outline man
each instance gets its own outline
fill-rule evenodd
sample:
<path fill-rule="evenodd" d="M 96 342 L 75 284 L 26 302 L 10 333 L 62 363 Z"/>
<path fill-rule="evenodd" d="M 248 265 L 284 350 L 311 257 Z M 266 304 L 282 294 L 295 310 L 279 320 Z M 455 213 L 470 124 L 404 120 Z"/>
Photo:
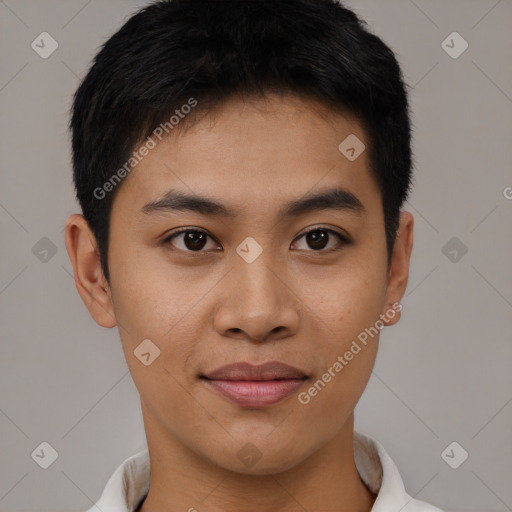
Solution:
<path fill-rule="evenodd" d="M 117 326 L 130 372 L 140 395 L 148 449 L 122 462 L 107 484 L 100 500 L 90 510 L 109 512 L 203 511 L 286 512 L 297 511 L 412 512 L 441 510 L 407 494 L 395 464 L 376 439 L 354 430 L 354 409 L 368 382 L 376 357 L 380 330 L 399 321 L 413 241 L 413 216 L 400 210 L 411 186 L 411 158 L 408 104 L 400 68 L 391 50 L 349 10 L 333 0 L 174 0 L 155 2 L 131 17 L 105 44 L 75 95 L 71 122 L 75 187 L 83 215 L 71 215 L 66 225 L 66 246 L 73 266 L 76 286 L 93 319 L 104 328 Z"/>

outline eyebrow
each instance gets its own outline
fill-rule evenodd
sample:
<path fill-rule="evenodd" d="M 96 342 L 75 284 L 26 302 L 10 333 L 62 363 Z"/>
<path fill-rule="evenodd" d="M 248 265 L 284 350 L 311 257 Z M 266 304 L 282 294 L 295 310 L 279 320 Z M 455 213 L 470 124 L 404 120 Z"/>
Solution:
<path fill-rule="evenodd" d="M 309 193 L 302 197 L 285 204 L 277 216 L 283 218 L 290 218 L 314 211 L 332 210 L 343 211 L 361 216 L 366 215 L 366 210 L 361 201 L 352 193 L 342 188 L 329 188 L 316 193 Z M 222 216 L 228 218 L 233 218 L 237 215 L 234 210 L 223 204 L 210 198 L 194 194 L 188 194 L 175 190 L 170 190 L 160 199 L 145 204 L 141 210 L 144 214 L 164 212 L 189 211 L 205 215 Z"/>

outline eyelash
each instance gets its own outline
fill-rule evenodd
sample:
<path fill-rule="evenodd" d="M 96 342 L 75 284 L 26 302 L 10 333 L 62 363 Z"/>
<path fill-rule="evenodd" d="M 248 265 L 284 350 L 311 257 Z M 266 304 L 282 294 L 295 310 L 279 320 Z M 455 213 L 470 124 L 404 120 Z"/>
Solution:
<path fill-rule="evenodd" d="M 340 246 L 336 248 L 315 250 L 311 249 L 306 252 L 321 253 L 329 253 L 341 250 L 345 245 L 349 245 L 351 242 L 347 237 L 331 229 L 319 226 L 315 226 L 297 237 L 294 241 L 302 238 L 312 232 L 319 231 L 324 231 L 334 235 L 339 239 Z M 172 240 L 179 235 L 189 232 L 195 232 L 204 234 L 214 240 L 206 231 L 195 228 L 189 228 L 185 227 L 174 232 L 162 241 L 164 245 L 171 245 L 171 240 Z M 175 250 L 192 254 L 200 254 L 208 251 L 201 250 L 197 251 L 179 249 Z"/>

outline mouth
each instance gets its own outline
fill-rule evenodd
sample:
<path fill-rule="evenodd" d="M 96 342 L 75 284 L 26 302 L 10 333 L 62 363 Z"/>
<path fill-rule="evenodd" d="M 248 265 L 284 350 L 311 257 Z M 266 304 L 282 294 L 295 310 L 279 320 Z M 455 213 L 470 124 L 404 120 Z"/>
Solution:
<path fill-rule="evenodd" d="M 199 378 L 210 388 L 241 407 L 259 408 L 273 405 L 283 400 L 299 389 L 309 377 L 304 372 L 296 368 L 276 361 L 260 365 L 253 365 L 247 362 L 243 362 L 226 365 L 205 375 L 200 375 Z"/>
<path fill-rule="evenodd" d="M 236 404 L 242 407 L 253 408 L 259 408 L 271 406 L 283 400 L 299 389 L 307 378 L 302 379 L 288 379 L 264 381 L 231 381 L 213 380 L 205 379 L 205 381 L 212 389 Z"/>
<path fill-rule="evenodd" d="M 259 365 L 254 365 L 247 362 L 240 362 L 228 364 L 208 373 L 199 376 L 211 380 L 238 381 L 265 381 L 295 379 L 301 379 L 307 376 L 302 370 L 286 364 L 276 361 L 272 361 Z"/>

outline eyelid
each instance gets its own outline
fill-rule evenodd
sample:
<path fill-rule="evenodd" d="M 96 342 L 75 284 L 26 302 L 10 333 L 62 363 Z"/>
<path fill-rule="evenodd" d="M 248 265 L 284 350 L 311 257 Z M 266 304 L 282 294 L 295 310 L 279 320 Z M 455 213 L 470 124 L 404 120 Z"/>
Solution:
<path fill-rule="evenodd" d="M 350 243 L 350 238 L 348 234 L 340 232 L 329 226 L 330 227 L 323 225 L 314 225 L 307 228 L 296 237 L 295 240 L 313 231 L 320 230 L 328 231 L 337 235 L 346 243 Z"/>
<path fill-rule="evenodd" d="M 168 235 L 166 239 L 172 238 L 174 236 L 178 234 L 180 234 L 184 232 L 198 232 L 204 234 L 211 237 L 213 239 L 215 238 L 206 231 L 200 228 L 192 227 L 181 227 L 183 228 L 178 228 L 170 234 Z"/>

